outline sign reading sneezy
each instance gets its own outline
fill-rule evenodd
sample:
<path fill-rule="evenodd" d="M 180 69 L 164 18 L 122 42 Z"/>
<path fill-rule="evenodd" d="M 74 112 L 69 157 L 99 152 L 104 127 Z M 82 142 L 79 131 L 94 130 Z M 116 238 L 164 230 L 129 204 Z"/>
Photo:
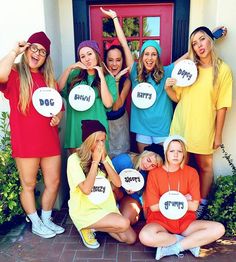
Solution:
<path fill-rule="evenodd" d="M 129 168 L 122 170 L 119 174 L 119 175 L 121 179 L 122 187 L 126 190 L 130 190 L 136 192 L 142 189 L 144 185 L 144 179 L 141 173 L 134 169 L 130 169 Z"/>

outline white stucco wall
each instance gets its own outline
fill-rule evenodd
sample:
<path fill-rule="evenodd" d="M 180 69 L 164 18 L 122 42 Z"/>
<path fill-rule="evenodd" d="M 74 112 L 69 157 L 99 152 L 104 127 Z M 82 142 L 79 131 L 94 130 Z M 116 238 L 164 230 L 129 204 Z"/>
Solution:
<path fill-rule="evenodd" d="M 234 79 L 236 79 L 236 55 L 235 48 L 236 30 L 235 23 L 236 5 L 234 0 L 191 0 L 190 23 L 190 32 L 199 26 L 204 25 L 212 29 L 218 26 L 224 25 L 228 28 L 228 32 L 227 36 L 223 39 L 217 40 L 216 46 L 219 56 L 231 67 Z M 235 137 L 236 121 L 235 122 L 236 116 L 236 83 L 234 80 L 233 87 L 233 100 L 232 107 L 227 113 L 223 135 L 223 142 L 225 146 L 226 151 L 231 154 L 236 166 L 236 141 Z M 227 175 L 231 170 L 226 160 L 222 158 L 223 155 L 220 148 L 214 153 L 214 172 L 216 176 L 221 175 Z"/>

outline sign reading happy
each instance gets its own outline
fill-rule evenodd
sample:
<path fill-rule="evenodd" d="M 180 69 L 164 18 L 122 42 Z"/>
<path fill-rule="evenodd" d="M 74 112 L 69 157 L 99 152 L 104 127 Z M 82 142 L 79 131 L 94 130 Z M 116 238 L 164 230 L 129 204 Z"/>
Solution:
<path fill-rule="evenodd" d="M 52 115 L 56 115 L 57 114 L 61 111 L 62 107 L 62 99 L 59 93 L 55 89 L 48 87 L 42 87 L 35 90 L 32 96 L 32 101 L 33 105 L 37 112 L 46 117 L 52 117 Z"/>
<path fill-rule="evenodd" d="M 156 100 L 156 92 L 154 88 L 151 84 L 145 82 L 137 85 L 135 87 L 132 91 L 132 96 L 131 94 L 132 100 L 132 101 L 135 105 L 137 107 L 141 109 L 145 109 L 151 107 L 154 103 Z"/>
<path fill-rule="evenodd" d="M 129 168 L 122 170 L 119 174 L 119 175 L 121 179 L 122 187 L 126 190 L 130 190 L 134 192 L 136 192 L 142 189 L 144 185 L 144 179 L 141 173 L 134 169 L 130 169 Z"/>
<path fill-rule="evenodd" d="M 89 109 L 94 104 L 95 98 L 95 94 L 94 90 L 91 86 L 82 84 L 76 86 L 70 91 L 69 96 L 69 102 L 72 108 L 78 111 L 85 111 Z"/>
<path fill-rule="evenodd" d="M 188 59 L 183 59 L 185 60 L 182 60 L 176 64 L 172 72 L 172 73 L 171 77 L 176 79 L 176 86 L 180 86 L 183 87 L 192 85 L 196 80 L 197 76 L 197 68 L 194 62 Z"/>
<path fill-rule="evenodd" d="M 159 203 L 160 213 L 161 211 L 162 215 L 169 219 L 176 220 L 184 216 L 186 213 L 188 209 L 188 204 L 186 199 L 184 195 L 177 191 L 169 191 L 167 192 L 161 196 Z"/>

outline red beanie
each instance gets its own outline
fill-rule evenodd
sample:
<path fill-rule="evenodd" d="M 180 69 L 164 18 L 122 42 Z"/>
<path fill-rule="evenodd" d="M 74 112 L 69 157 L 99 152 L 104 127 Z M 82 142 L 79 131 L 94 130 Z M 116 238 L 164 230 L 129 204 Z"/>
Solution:
<path fill-rule="evenodd" d="M 35 43 L 41 44 L 46 50 L 48 56 L 50 53 L 50 46 L 51 42 L 45 33 L 41 31 L 42 32 L 37 32 L 31 35 L 29 38 L 27 42 L 32 44 Z"/>
<path fill-rule="evenodd" d="M 83 120 L 81 121 L 82 125 L 82 140 L 83 142 L 92 134 L 99 131 L 107 133 L 106 132 L 106 130 L 104 126 L 97 120 Z"/>

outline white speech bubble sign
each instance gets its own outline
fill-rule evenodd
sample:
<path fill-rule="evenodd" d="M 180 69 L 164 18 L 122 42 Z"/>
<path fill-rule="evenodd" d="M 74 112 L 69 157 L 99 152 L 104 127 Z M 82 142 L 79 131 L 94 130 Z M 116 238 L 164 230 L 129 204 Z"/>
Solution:
<path fill-rule="evenodd" d="M 41 87 L 37 89 L 33 92 L 32 98 L 32 102 L 34 107 L 38 113 L 46 117 L 52 117 L 52 115 L 56 115 L 57 114 L 61 111 L 62 107 L 62 98 L 58 91 L 52 88 L 48 87 Z"/>
<path fill-rule="evenodd" d="M 72 108 L 78 111 L 85 111 L 89 109 L 94 104 L 95 98 L 95 94 L 94 90 L 91 86 L 82 84 L 76 86 L 70 91 L 69 96 L 69 102 Z"/>
<path fill-rule="evenodd" d="M 188 59 L 183 59 L 185 60 L 182 60 L 176 64 L 172 72 L 172 73 L 171 77 L 176 79 L 176 86 L 186 87 L 191 85 L 196 81 L 198 72 L 197 73 L 197 68 L 194 62 Z"/>
<path fill-rule="evenodd" d="M 141 109 L 146 109 L 150 107 L 155 103 L 156 99 L 156 92 L 154 88 L 151 84 L 144 82 L 145 83 L 140 83 L 133 88 L 131 96 L 132 97 L 132 101 L 136 107 L 140 108 Z"/>
<path fill-rule="evenodd" d="M 168 191 L 161 196 L 159 203 L 160 213 L 161 211 L 162 215 L 169 219 L 174 220 L 175 220 L 179 219 L 185 215 L 188 209 L 188 204 L 186 199 L 184 195 L 181 193 L 177 191 Z"/>
<path fill-rule="evenodd" d="M 107 200 L 110 194 L 111 189 L 110 182 L 104 177 L 98 176 L 100 177 L 96 177 L 94 185 L 91 192 L 88 196 L 89 200 L 94 204 L 97 205 L 102 203 Z"/>
<path fill-rule="evenodd" d="M 142 189 L 144 185 L 144 179 L 141 173 L 134 169 L 130 169 L 129 168 L 122 170 L 119 174 L 119 175 L 121 179 L 122 187 L 126 190 L 130 190 L 136 192 Z"/>

